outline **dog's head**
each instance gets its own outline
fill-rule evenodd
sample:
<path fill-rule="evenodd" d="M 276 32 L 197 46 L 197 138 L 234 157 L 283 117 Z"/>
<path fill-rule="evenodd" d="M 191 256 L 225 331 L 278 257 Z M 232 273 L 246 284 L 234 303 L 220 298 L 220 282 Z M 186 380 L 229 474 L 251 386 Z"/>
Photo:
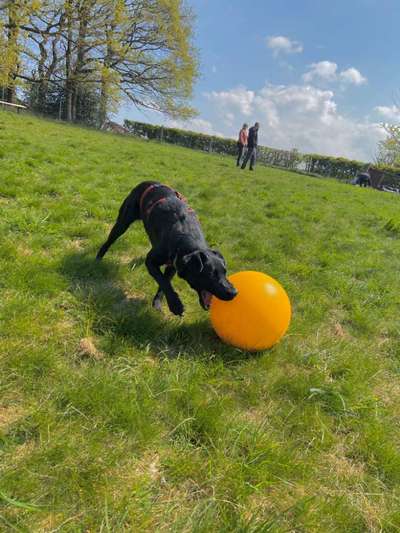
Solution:
<path fill-rule="evenodd" d="M 207 249 L 205 250 L 199 250 L 182 256 L 178 256 L 175 263 L 178 275 L 187 281 L 190 286 L 198 292 L 200 305 L 207 311 L 210 306 L 212 294 L 222 300 L 231 300 L 236 296 L 237 292 L 236 288 L 226 279 L 226 265 L 223 256 L 216 250 Z"/>

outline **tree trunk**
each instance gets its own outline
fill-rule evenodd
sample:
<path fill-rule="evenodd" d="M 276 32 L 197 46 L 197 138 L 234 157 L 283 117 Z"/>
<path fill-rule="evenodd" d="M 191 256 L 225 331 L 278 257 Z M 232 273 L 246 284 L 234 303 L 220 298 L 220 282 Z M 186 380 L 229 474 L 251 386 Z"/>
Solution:
<path fill-rule="evenodd" d="M 66 121 L 72 121 L 72 111 L 73 89 L 72 70 L 71 66 L 72 58 L 72 44 L 73 32 L 72 27 L 73 23 L 72 16 L 72 11 L 71 6 L 67 2 L 66 9 L 67 42 L 65 60 L 65 79 L 65 91 L 66 113 Z"/>
<path fill-rule="evenodd" d="M 9 66 L 6 87 L 6 102 L 15 103 L 16 99 L 16 78 L 18 71 L 19 56 L 18 51 L 19 25 L 18 27 L 18 7 L 15 2 L 10 2 L 8 10 L 8 21 L 7 44 Z"/>
<path fill-rule="evenodd" d="M 15 103 L 16 99 L 15 87 L 9 85 L 6 89 L 6 102 L 13 103 Z"/>
<path fill-rule="evenodd" d="M 76 121 L 78 117 L 78 107 L 79 85 L 85 63 L 85 48 L 91 8 L 94 0 L 83 0 L 78 14 L 79 20 L 79 25 L 77 41 L 76 45 L 77 49 L 76 56 L 76 62 L 74 72 L 74 85 L 72 107 L 72 120 Z"/>
<path fill-rule="evenodd" d="M 102 127 L 105 122 L 106 122 L 107 118 L 108 100 L 108 96 L 107 83 L 104 78 L 104 76 L 102 76 L 101 85 L 101 90 L 99 108 L 99 127 Z"/>
<path fill-rule="evenodd" d="M 78 103 L 78 89 L 75 85 L 72 100 L 71 111 L 72 121 L 76 121 L 77 119 L 78 113 L 77 115 Z"/>
<path fill-rule="evenodd" d="M 46 74 L 45 69 L 46 61 L 48 57 L 47 50 L 47 38 L 44 38 L 42 42 L 39 45 L 40 56 L 39 57 L 37 70 L 39 79 L 38 83 L 37 102 L 37 107 L 40 112 L 44 112 L 45 110 L 47 91 L 48 87 L 48 83 L 46 80 Z"/>
<path fill-rule="evenodd" d="M 105 122 L 106 122 L 109 102 L 109 80 L 107 79 L 109 75 L 109 68 L 112 62 L 113 54 L 113 49 L 112 42 L 113 44 L 115 26 L 116 25 L 112 24 L 106 31 L 107 49 L 106 54 L 104 60 L 104 68 L 102 72 L 101 87 L 100 101 L 99 108 L 99 126 L 102 127 Z"/>

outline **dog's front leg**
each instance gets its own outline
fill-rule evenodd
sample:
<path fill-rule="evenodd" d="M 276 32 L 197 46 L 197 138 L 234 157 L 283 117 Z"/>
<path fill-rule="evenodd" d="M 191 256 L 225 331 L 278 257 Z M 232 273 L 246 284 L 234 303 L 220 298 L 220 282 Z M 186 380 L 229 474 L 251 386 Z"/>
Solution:
<path fill-rule="evenodd" d="M 159 287 L 157 292 L 153 299 L 153 300 L 152 304 L 154 308 L 160 311 L 161 311 L 161 307 L 164 294 L 160 287 Z M 163 276 L 170 282 L 176 273 L 176 268 L 171 265 L 169 265 L 165 268 Z"/>
<path fill-rule="evenodd" d="M 160 267 L 163 263 L 157 257 L 153 250 L 149 252 L 146 258 L 146 266 L 150 275 L 155 279 L 159 286 L 159 290 L 165 295 L 170 311 L 177 316 L 183 315 L 184 307 L 178 295 L 174 290 L 171 284 L 170 277 L 162 273 Z"/>

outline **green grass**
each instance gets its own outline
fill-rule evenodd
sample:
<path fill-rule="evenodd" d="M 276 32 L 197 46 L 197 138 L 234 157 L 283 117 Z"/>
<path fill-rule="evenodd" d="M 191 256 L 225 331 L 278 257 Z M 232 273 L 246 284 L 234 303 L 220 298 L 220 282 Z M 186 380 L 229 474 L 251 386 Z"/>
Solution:
<path fill-rule="evenodd" d="M 77 531 L 276 532 L 391 532 L 400 531 L 400 384 L 399 272 L 400 236 L 399 200 L 396 196 L 262 167 L 253 173 L 236 170 L 231 159 L 1 112 L 0 125 L 0 531 Z M 265 353 L 249 354 L 222 344 L 215 336 L 195 296 L 181 280 L 175 283 L 187 307 L 183 320 L 153 311 L 148 303 L 156 290 L 142 263 L 149 246 L 141 224 L 134 225 L 114 246 L 100 265 L 92 259 L 114 221 L 120 203 L 135 184 L 146 179 L 161 179 L 182 192 L 196 209 L 209 242 L 224 252 L 230 272 L 247 269 L 262 270 L 279 279 L 290 295 L 294 312 L 289 332 L 281 343 Z"/>

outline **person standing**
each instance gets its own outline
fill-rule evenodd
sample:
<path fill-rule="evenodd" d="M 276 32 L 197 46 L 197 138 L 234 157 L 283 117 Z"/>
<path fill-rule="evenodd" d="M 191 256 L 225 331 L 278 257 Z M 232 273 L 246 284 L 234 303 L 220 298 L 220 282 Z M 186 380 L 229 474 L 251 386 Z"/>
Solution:
<path fill-rule="evenodd" d="M 239 133 L 238 146 L 238 152 L 237 165 L 235 166 L 239 166 L 243 153 L 244 150 L 247 145 L 248 135 L 248 124 L 244 123 Z"/>
<path fill-rule="evenodd" d="M 245 169 L 248 161 L 250 160 L 250 164 L 249 169 L 254 170 L 256 159 L 256 155 L 258 143 L 258 136 L 259 124 L 260 123 L 256 122 L 253 127 L 250 128 L 248 137 L 247 146 L 247 152 L 241 167 L 243 169 Z"/>
<path fill-rule="evenodd" d="M 370 187 L 371 185 L 371 176 L 369 171 L 371 167 L 367 167 L 369 168 L 364 172 L 359 173 L 355 181 L 355 184 L 360 186 L 361 187 Z"/>

